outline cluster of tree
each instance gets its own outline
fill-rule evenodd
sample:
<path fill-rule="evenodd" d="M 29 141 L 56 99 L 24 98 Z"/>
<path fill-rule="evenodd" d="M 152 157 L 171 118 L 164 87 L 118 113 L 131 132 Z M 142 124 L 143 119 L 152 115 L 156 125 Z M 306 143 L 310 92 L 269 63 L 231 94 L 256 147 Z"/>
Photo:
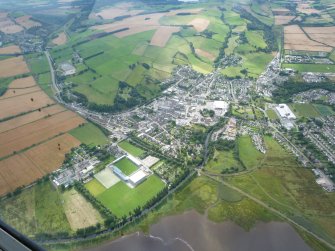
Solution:
<path fill-rule="evenodd" d="M 87 60 L 95 57 L 100 55 L 104 54 L 104 51 L 99 51 L 101 52 L 98 52 L 94 54 L 84 58 L 84 60 Z"/>
<path fill-rule="evenodd" d="M 101 224 L 99 223 L 95 224 L 97 225 L 86 227 L 88 228 L 82 228 L 77 230 L 76 233 L 77 236 L 81 236 L 84 237 L 95 233 L 99 230 L 101 229 Z"/>
<path fill-rule="evenodd" d="M 229 31 L 222 45 L 219 50 L 219 54 L 217 58 L 214 61 L 214 63 L 215 67 L 219 67 L 222 59 L 225 55 L 225 49 L 228 48 L 228 43 L 232 33 L 232 29 L 230 25 L 228 24 L 227 24 L 229 27 Z M 224 16 L 223 12 L 220 18 L 225 24 Z M 222 8 L 222 9 L 226 10 L 223 8 Z"/>
<path fill-rule="evenodd" d="M 264 35 L 264 38 L 267 44 L 267 48 L 258 50 L 263 51 L 267 53 L 270 52 L 279 50 L 278 49 L 278 45 L 276 40 L 275 35 L 272 29 L 272 27 L 265 24 L 260 21 L 246 10 L 242 8 L 235 8 L 235 10 L 239 12 L 241 17 L 250 21 L 252 21 L 247 24 L 247 29 L 250 30 L 259 30 L 263 31 Z"/>
<path fill-rule="evenodd" d="M 306 91 L 316 89 L 323 89 L 328 91 L 335 92 L 335 85 L 329 82 L 317 83 L 297 83 L 293 81 L 290 81 L 280 85 L 277 85 L 277 89 L 273 92 L 273 97 L 275 101 L 275 102 L 279 103 L 288 102 L 292 102 L 292 96 L 295 94 Z"/>
<path fill-rule="evenodd" d="M 217 150 L 222 151 L 227 151 L 235 149 L 236 145 L 235 141 L 231 140 L 223 139 L 221 138 L 216 141 L 214 146 Z"/>

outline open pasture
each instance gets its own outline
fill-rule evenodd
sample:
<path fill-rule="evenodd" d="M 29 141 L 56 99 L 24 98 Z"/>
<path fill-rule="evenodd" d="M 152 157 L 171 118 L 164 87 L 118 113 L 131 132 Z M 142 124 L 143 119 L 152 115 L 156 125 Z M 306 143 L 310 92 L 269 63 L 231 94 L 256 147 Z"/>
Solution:
<path fill-rule="evenodd" d="M 46 107 L 36 111 L 20 116 L 14 118 L 0 123 L 0 133 L 6 132 L 7 131 L 12 130 L 21 126 L 34 122 L 38 120 L 43 119 L 48 116 L 65 111 L 65 108 L 59 105 L 51 105 L 53 106 Z"/>
<path fill-rule="evenodd" d="M 196 50 L 195 48 L 195 53 L 200 56 L 203 57 L 204 57 L 210 60 L 210 61 L 214 61 L 216 57 L 211 53 L 207 51 L 197 48 Z"/>
<path fill-rule="evenodd" d="M 24 15 L 26 16 L 22 16 L 15 19 L 16 24 L 17 23 L 26 29 L 31 29 L 29 28 L 36 27 L 40 26 L 42 25 L 38 22 L 31 20 L 31 16 Z"/>
<path fill-rule="evenodd" d="M 17 46 L 15 45 L 11 45 L 9 46 L 8 46 L 0 48 L 0 54 L 10 54 L 21 53 L 21 49 Z"/>
<path fill-rule="evenodd" d="M 0 111 L 0 119 L 18 115 L 19 114 L 31 111 L 54 104 L 55 102 L 48 97 L 42 90 L 35 92 L 12 97 L 0 100 L 0 107 L 2 108 Z M 11 90 L 7 91 L 11 92 Z"/>
<path fill-rule="evenodd" d="M 28 67 L 22 56 L 18 56 L 20 57 L 7 58 L 9 59 L 1 60 L 0 63 L 0 77 L 9 77 L 21 74 L 28 73 L 29 71 Z"/>
<path fill-rule="evenodd" d="M 136 157 L 138 157 L 144 154 L 145 152 L 145 151 L 130 143 L 129 141 L 125 140 L 121 142 L 120 141 L 119 145 L 121 148 L 130 154 Z"/>
<path fill-rule="evenodd" d="M 57 37 L 52 40 L 52 43 L 56 45 L 64 45 L 67 41 L 67 37 L 65 33 L 66 32 L 62 32 L 58 34 Z"/>
<path fill-rule="evenodd" d="M 54 115 L 37 121 L 33 123 L 27 124 L 9 131 L 1 133 L 0 142 L 0 158 L 11 154 L 16 151 L 19 151 L 38 143 L 42 142 L 51 138 L 61 133 L 64 133 L 76 127 L 85 122 L 82 118 L 78 116 L 74 113 L 70 111 L 65 111 Z"/>
<path fill-rule="evenodd" d="M 162 47 L 165 47 L 166 44 L 169 40 L 172 34 L 177 32 L 181 29 L 178 27 L 172 27 L 166 26 L 162 26 L 158 28 L 151 39 L 150 44 L 151 45 Z"/>

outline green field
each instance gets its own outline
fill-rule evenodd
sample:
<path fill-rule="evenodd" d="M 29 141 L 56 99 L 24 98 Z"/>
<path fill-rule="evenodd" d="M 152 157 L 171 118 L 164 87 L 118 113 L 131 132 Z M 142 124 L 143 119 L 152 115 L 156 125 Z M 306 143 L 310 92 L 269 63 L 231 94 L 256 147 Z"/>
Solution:
<path fill-rule="evenodd" d="M 137 147 L 129 142 L 130 141 L 125 140 L 121 142 L 118 145 L 124 150 L 130 154 L 136 157 L 139 157 L 145 153 L 145 151 L 140 148 Z"/>
<path fill-rule="evenodd" d="M 41 234 L 63 232 L 71 232 L 70 226 L 65 215 L 62 203 L 61 194 L 54 188 L 50 182 L 47 181 L 25 190 L 18 195 L 0 202 L 0 213 L 1 219 L 12 226 L 19 231 L 29 236 L 37 234 Z"/>
<path fill-rule="evenodd" d="M 238 141 L 239 157 L 241 162 L 242 162 L 247 169 L 253 169 L 258 167 L 260 162 L 264 157 L 264 155 L 257 150 L 254 146 L 253 144 L 250 136 L 243 136 L 238 139 Z"/>
<path fill-rule="evenodd" d="M 249 175 L 243 175 L 236 177 L 230 177 L 225 180 L 249 193 L 290 216 L 309 229 L 311 229 L 333 243 L 335 233 L 334 225 L 335 223 L 335 217 L 332 212 L 335 205 L 335 193 L 326 193 L 315 181 L 315 177 L 312 172 L 308 169 L 301 167 L 294 156 L 281 147 L 275 140 L 270 137 L 264 138 L 267 149 L 263 162 L 259 162 L 259 168 Z"/>
<path fill-rule="evenodd" d="M 246 31 L 246 37 L 250 45 L 251 45 L 257 48 L 265 49 L 267 46 L 266 42 L 264 40 L 264 35 L 263 31 Z"/>
<path fill-rule="evenodd" d="M 298 117 L 319 117 L 320 115 L 320 114 L 316 108 L 311 104 L 303 103 L 305 104 L 296 103 L 294 104 L 290 104 L 289 106 L 292 110 L 294 114 Z"/>
<path fill-rule="evenodd" d="M 319 113 L 323 116 L 329 116 L 334 115 L 334 112 L 331 107 L 325 105 L 317 104 L 312 105 L 314 106 Z"/>
<path fill-rule="evenodd" d="M 139 206 L 142 206 L 164 188 L 165 184 L 155 175 L 151 175 L 149 178 L 134 188 L 131 188 L 122 181 L 119 182 L 104 192 L 98 195 L 97 198 L 118 217 L 122 217 L 132 211 Z"/>
<path fill-rule="evenodd" d="M 83 143 L 87 145 L 103 145 L 108 143 L 108 139 L 104 134 L 98 127 L 91 123 L 87 123 L 74 129 L 69 132 L 69 133 Z"/>
<path fill-rule="evenodd" d="M 93 178 L 92 180 L 88 182 L 84 185 L 87 190 L 94 196 L 97 196 L 105 191 L 106 191 L 106 189 L 97 179 Z"/>
<path fill-rule="evenodd" d="M 322 73 L 333 72 L 331 73 L 335 72 L 335 65 L 314 64 L 282 64 L 282 68 L 289 68 L 297 70 L 299 72 L 320 72 Z"/>
<path fill-rule="evenodd" d="M 137 170 L 138 170 L 138 166 L 130 160 L 127 158 L 125 157 L 120 160 L 114 163 L 114 165 L 120 169 L 124 174 L 128 176 Z"/>
<path fill-rule="evenodd" d="M 274 121 L 279 120 L 279 119 L 276 113 L 273 109 L 268 109 L 267 111 L 266 109 L 267 116 L 268 116 L 270 120 Z"/>
<path fill-rule="evenodd" d="M 218 174 L 225 170 L 232 168 L 236 168 L 241 169 L 242 167 L 240 163 L 234 158 L 234 152 L 232 151 L 219 151 L 215 150 L 213 158 L 208 162 L 205 169 L 213 173 L 218 173 Z"/>

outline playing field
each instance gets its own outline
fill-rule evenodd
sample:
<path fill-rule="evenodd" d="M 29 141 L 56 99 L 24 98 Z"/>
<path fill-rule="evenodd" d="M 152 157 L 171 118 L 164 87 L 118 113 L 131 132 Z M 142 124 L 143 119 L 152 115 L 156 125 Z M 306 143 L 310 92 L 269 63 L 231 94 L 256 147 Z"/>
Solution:
<path fill-rule="evenodd" d="M 120 181 L 119 177 L 115 175 L 111 168 L 107 167 L 98 173 L 94 175 L 95 179 L 101 183 L 105 188 L 106 189 L 107 189 L 111 187 Z"/>
<path fill-rule="evenodd" d="M 296 103 L 294 104 L 290 104 L 289 106 L 293 112 L 298 117 L 319 117 L 320 115 L 320 114 L 316 108 L 311 104 L 300 104 Z"/>
<path fill-rule="evenodd" d="M 93 179 L 87 183 L 85 185 L 86 189 L 90 191 L 89 192 L 94 196 L 97 196 L 107 190 L 98 180 L 94 178 L 95 179 Z"/>
<path fill-rule="evenodd" d="M 122 217 L 123 215 L 127 215 L 137 207 L 142 206 L 164 188 L 165 184 L 155 175 L 151 175 L 148 179 L 136 187 L 135 188 L 131 188 L 121 181 L 109 189 L 97 196 L 98 201 L 99 200 L 107 207 L 118 217 Z"/>
<path fill-rule="evenodd" d="M 117 167 L 126 175 L 128 176 L 137 170 L 138 170 L 138 168 L 136 164 L 135 164 L 130 160 L 126 157 L 123 158 L 115 163 L 113 164 Z"/>
<path fill-rule="evenodd" d="M 144 154 L 146 152 L 140 148 L 139 148 L 132 144 L 128 141 L 125 140 L 125 141 L 120 142 L 118 145 L 124 150 L 130 154 L 136 157 L 138 157 Z"/>

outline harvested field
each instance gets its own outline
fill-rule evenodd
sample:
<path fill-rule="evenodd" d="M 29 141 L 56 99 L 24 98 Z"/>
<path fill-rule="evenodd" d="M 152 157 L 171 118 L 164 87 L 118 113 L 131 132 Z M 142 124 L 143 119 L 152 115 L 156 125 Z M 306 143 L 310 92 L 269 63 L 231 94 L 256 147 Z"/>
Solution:
<path fill-rule="evenodd" d="M 158 46 L 161 47 L 165 47 L 165 46 L 172 34 L 180 31 L 180 29 L 179 27 L 175 27 L 163 26 L 159 28 L 158 28 L 155 33 L 151 39 L 150 45 Z"/>
<path fill-rule="evenodd" d="M 303 28 L 310 38 L 321 43 L 334 47 L 335 47 L 335 26 L 331 26 L 333 27 L 305 27 Z"/>
<path fill-rule="evenodd" d="M 189 24 L 190 25 L 192 25 L 197 32 L 201 32 L 207 29 L 207 28 L 210 23 L 211 22 L 207 19 L 203 18 L 196 18 L 192 20 Z"/>
<path fill-rule="evenodd" d="M 23 30 L 23 27 L 20 26 L 16 24 L 10 19 L 6 17 L 2 17 L 0 21 L 0 31 L 5 33 L 7 34 L 11 34 L 19 32 Z M 7 17 L 7 14 L 6 15 Z"/>
<path fill-rule="evenodd" d="M 2 133 L 19 127 L 36 121 L 45 118 L 46 116 L 53 115 L 60 112 L 65 111 L 65 108 L 57 104 L 58 105 L 53 105 L 49 107 L 43 108 L 39 111 L 32 112 L 21 116 L 16 117 L 10 120 L 5 121 L 0 123 L 0 133 Z"/>
<path fill-rule="evenodd" d="M 133 16 L 137 15 L 143 11 L 141 10 L 128 10 L 128 8 L 116 7 L 110 7 L 112 8 L 105 9 L 95 14 L 95 17 L 98 17 L 102 19 L 113 19 L 117 17 L 129 15 L 129 16 Z"/>
<path fill-rule="evenodd" d="M 31 20 L 31 16 L 29 16 L 25 15 L 15 19 L 16 22 L 20 25 L 27 29 L 29 29 L 33 27 L 37 27 L 42 25 L 38 22 Z"/>
<path fill-rule="evenodd" d="M 309 51 L 319 51 L 328 52 L 332 51 L 332 48 L 324 45 L 324 44 L 309 39 L 300 27 L 296 25 L 292 25 L 290 26 L 285 26 L 284 29 L 284 47 L 286 50 Z"/>
<path fill-rule="evenodd" d="M 21 49 L 18 46 L 14 45 L 10 45 L 12 46 L 8 46 L 6 47 L 0 48 L 0 54 L 10 54 L 21 53 Z"/>
<path fill-rule="evenodd" d="M 64 210 L 72 230 L 78 230 L 76 229 L 86 228 L 90 226 L 96 225 L 97 223 L 102 221 L 102 218 L 98 211 L 80 194 L 74 189 L 70 189 L 72 190 L 67 191 L 63 194 L 64 202 Z"/>
<path fill-rule="evenodd" d="M 2 179 L 0 183 L 3 183 L 2 180 L 7 184 L 7 188 L 0 188 L 0 195 L 13 191 L 17 188 L 30 184 L 44 175 L 42 171 L 37 168 L 32 161 L 29 160 L 25 155 L 19 154 L 1 161 L 0 162 L 0 176 Z"/>
<path fill-rule="evenodd" d="M 315 9 L 311 7 L 309 3 L 298 3 L 298 5 L 296 9 L 298 12 L 306 14 L 319 14 L 320 12 L 320 10 Z"/>
<path fill-rule="evenodd" d="M 11 82 L 7 90 L 4 95 L 0 96 L 0 100 L 10 98 L 17 96 L 21 96 L 22 95 L 36 92 L 41 91 L 40 87 L 36 85 L 36 83 L 33 77 L 29 76 L 29 77 L 17 79 Z"/>
<path fill-rule="evenodd" d="M 31 111 L 50 105 L 54 104 L 55 102 L 48 97 L 43 91 L 39 91 L 31 93 L 4 99 L 0 99 L 0 108 L 1 106 L 0 115 L 0 119 L 6 118 L 8 117 L 15 116 L 22 113 Z"/>
<path fill-rule="evenodd" d="M 16 152 L 24 149 L 49 139 L 59 134 L 64 133 L 76 127 L 85 122 L 85 120 L 78 116 L 74 113 L 70 111 L 64 111 L 49 117 L 37 121 L 33 123 L 26 124 L 22 126 L 9 131 L 4 132 L 0 134 L 0 157 L 4 157 L 9 155 L 16 151 Z"/>
<path fill-rule="evenodd" d="M 175 16 L 175 15 L 187 13 L 188 14 L 196 14 L 200 13 L 203 9 L 204 8 L 194 8 L 192 9 L 186 9 L 172 10 L 167 13 L 166 16 Z"/>
<path fill-rule="evenodd" d="M 36 92 L 41 91 L 41 88 L 38 86 L 34 86 L 32 87 L 16 89 L 8 89 L 4 95 L 0 96 L 0 100 L 5 99 L 22 95 L 27 94 L 28 94 Z"/>
<path fill-rule="evenodd" d="M 275 16 L 275 25 L 280 25 L 287 24 L 295 18 L 295 16 Z"/>
<path fill-rule="evenodd" d="M 272 11 L 274 15 L 285 15 L 290 13 L 290 10 L 286 8 L 273 8 Z"/>
<path fill-rule="evenodd" d="M 20 78 L 15 80 L 10 83 L 9 88 L 10 89 L 20 89 L 32 87 L 37 86 L 37 85 L 33 77 L 32 76 L 28 76 L 30 77 Z"/>
<path fill-rule="evenodd" d="M 117 34 L 114 35 L 120 38 L 135 34 L 140 32 L 157 29 L 160 27 L 159 20 L 159 19 L 165 15 L 165 13 L 152 13 L 154 14 L 140 15 L 123 19 L 122 21 L 118 21 L 113 23 L 93 26 L 92 28 L 98 30 L 102 30 L 106 32 L 111 32 L 123 29 L 128 29 L 126 30 L 115 33 Z"/>
<path fill-rule="evenodd" d="M 216 56 L 208 52 L 201 49 L 195 49 L 196 54 L 200 56 L 204 57 L 210 60 L 210 61 L 214 61 L 216 57 L 214 57 Z"/>
<path fill-rule="evenodd" d="M 61 32 L 56 38 L 52 40 L 52 43 L 56 45 L 64 45 L 67 41 L 67 37 L 65 33 L 63 32 Z"/>
<path fill-rule="evenodd" d="M 20 57 L 15 57 L 3 60 L 0 61 L 0 77 L 9 77 L 21 74 L 28 73 L 29 71 L 28 67 L 22 56 L 18 56 Z"/>
<path fill-rule="evenodd" d="M 49 173 L 56 170 L 60 168 L 65 158 L 65 154 L 69 152 L 72 148 L 77 147 L 82 143 L 72 136 L 68 134 L 64 134 L 44 143 L 30 149 L 21 154 L 25 155 L 29 159 L 41 170 L 45 173 Z"/>

